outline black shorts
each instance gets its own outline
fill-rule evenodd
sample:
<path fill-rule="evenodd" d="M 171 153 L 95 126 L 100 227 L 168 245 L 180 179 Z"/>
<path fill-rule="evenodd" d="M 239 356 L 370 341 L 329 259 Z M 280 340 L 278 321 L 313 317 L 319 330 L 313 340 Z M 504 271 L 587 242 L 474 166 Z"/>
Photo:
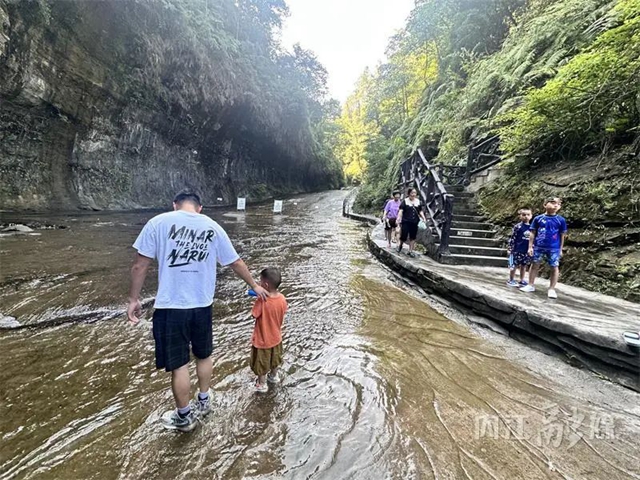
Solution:
<path fill-rule="evenodd" d="M 156 309 L 153 314 L 153 333 L 155 344 L 156 368 L 163 368 L 168 372 L 179 368 L 189 363 L 190 357 L 190 348 L 196 358 L 204 359 L 210 356 L 213 348 L 212 335 L 212 306 L 191 309 Z"/>
<path fill-rule="evenodd" d="M 403 242 L 407 241 L 407 238 L 414 241 L 417 237 L 418 229 L 418 223 L 402 222 L 401 227 L 401 231 L 400 240 Z"/>
<path fill-rule="evenodd" d="M 392 230 L 396 228 L 397 224 L 396 219 L 394 218 L 392 219 L 390 218 L 389 217 L 385 223 L 385 230 Z"/>

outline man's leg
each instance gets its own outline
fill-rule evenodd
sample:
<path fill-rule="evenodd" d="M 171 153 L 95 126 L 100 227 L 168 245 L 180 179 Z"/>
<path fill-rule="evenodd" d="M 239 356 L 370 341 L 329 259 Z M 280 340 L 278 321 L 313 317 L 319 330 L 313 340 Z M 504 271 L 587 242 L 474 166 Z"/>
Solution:
<path fill-rule="evenodd" d="M 190 395 L 190 381 L 188 369 L 188 364 L 171 371 L 172 377 L 172 382 L 171 380 L 172 390 L 177 408 L 180 409 L 187 407 L 189 405 Z"/>
<path fill-rule="evenodd" d="M 199 389 L 200 393 L 204 394 L 208 392 L 210 387 L 212 372 L 212 361 L 211 357 L 208 357 L 204 359 L 197 359 L 196 366 L 196 370 L 198 381 Z"/>

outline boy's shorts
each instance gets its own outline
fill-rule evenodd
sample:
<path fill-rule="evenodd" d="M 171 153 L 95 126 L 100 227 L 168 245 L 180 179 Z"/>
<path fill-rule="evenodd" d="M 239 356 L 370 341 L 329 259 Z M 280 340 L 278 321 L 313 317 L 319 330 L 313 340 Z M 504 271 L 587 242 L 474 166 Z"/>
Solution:
<path fill-rule="evenodd" d="M 533 262 L 537 264 L 543 262 L 547 262 L 550 267 L 559 267 L 560 259 L 560 250 L 551 250 L 553 251 L 546 250 L 534 249 Z"/>
<path fill-rule="evenodd" d="M 204 359 L 210 356 L 213 348 L 212 335 L 212 305 L 205 307 L 190 309 L 156 309 L 153 314 L 153 333 L 155 344 L 156 368 L 163 368 L 168 372 L 175 370 L 189 363 L 190 357 L 190 348 L 196 358 Z"/>
<path fill-rule="evenodd" d="M 391 230 L 395 229 L 397 225 L 396 219 L 394 218 L 392 219 L 390 218 L 389 217 L 385 223 L 385 225 L 384 229 L 388 231 Z"/>
<path fill-rule="evenodd" d="M 257 375 L 266 375 L 268 372 L 282 364 L 283 351 L 282 342 L 272 348 L 268 349 L 260 349 L 252 346 L 250 361 L 250 365 L 253 372 Z"/>
<path fill-rule="evenodd" d="M 531 265 L 532 261 L 532 257 L 525 253 L 516 252 L 512 252 L 509 259 L 509 268 L 513 268 L 521 266 L 527 266 Z"/>

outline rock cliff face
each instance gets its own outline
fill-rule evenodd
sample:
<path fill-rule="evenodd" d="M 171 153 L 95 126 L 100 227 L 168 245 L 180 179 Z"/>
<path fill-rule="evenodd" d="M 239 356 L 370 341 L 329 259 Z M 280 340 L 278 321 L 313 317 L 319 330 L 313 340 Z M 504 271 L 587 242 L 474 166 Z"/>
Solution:
<path fill-rule="evenodd" d="M 237 193 L 259 198 L 274 194 L 328 187 L 330 180 L 314 169 L 313 140 L 303 108 L 267 102 L 259 96 L 271 94 L 243 84 L 240 71 L 221 54 L 219 60 L 198 49 L 193 39 L 188 39 L 153 2 L 60 2 L 30 1 L 8 2 L 0 0 L 0 202 L 4 209 L 52 209 L 73 208 L 110 209 L 164 206 L 176 191 L 186 186 L 200 189 L 210 205 L 219 197 L 231 202 Z"/>

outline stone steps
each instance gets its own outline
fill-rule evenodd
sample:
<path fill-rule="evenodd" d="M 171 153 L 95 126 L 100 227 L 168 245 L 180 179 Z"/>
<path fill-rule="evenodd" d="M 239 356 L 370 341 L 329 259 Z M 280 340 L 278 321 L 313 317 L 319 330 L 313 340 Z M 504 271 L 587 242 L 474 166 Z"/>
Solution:
<path fill-rule="evenodd" d="M 508 267 L 508 259 L 505 257 L 486 256 L 476 255 L 452 254 L 448 256 L 442 256 L 442 263 L 454 265 L 474 265 L 488 267 Z"/>
<path fill-rule="evenodd" d="M 440 257 L 443 263 L 459 265 L 471 265 L 501 267 L 508 267 L 508 261 L 503 241 L 495 237 L 496 233 L 493 225 L 487 221 L 478 211 L 478 203 L 474 193 L 466 191 L 464 187 L 460 185 L 446 186 L 447 192 L 454 195 L 453 212 L 453 220 L 450 233 L 449 249 L 450 255 Z"/>
<path fill-rule="evenodd" d="M 459 236 L 450 236 L 450 244 L 470 246 L 491 247 L 498 247 L 502 246 L 504 242 L 498 239 L 494 238 L 463 237 Z"/>
<path fill-rule="evenodd" d="M 458 229 L 481 230 L 489 230 L 493 231 L 493 225 L 485 222 L 474 222 L 460 221 L 454 216 L 452 224 L 452 229 Z"/>
<path fill-rule="evenodd" d="M 456 228 L 452 226 L 450 233 L 451 236 L 456 236 L 482 238 L 495 238 L 495 231 L 491 230 L 484 230 L 464 228 Z"/>
<path fill-rule="evenodd" d="M 454 223 L 455 221 L 470 222 L 485 222 L 485 218 L 483 216 L 479 215 L 466 215 L 458 214 L 454 213 L 453 217 Z"/>
<path fill-rule="evenodd" d="M 474 199 L 475 197 L 474 193 L 468 192 L 453 192 L 454 197 L 456 201 L 462 199 Z M 448 191 L 447 189 L 447 193 L 451 193 Z"/>
<path fill-rule="evenodd" d="M 469 208 L 454 204 L 453 213 L 454 218 L 458 216 L 469 216 L 480 217 L 479 212 L 478 214 L 477 208 Z"/>
<path fill-rule="evenodd" d="M 494 257 L 507 258 L 506 252 L 506 248 L 494 247 L 488 247 L 472 245 L 463 245 L 449 244 L 449 250 L 451 254 L 469 255 L 489 257 Z"/>

